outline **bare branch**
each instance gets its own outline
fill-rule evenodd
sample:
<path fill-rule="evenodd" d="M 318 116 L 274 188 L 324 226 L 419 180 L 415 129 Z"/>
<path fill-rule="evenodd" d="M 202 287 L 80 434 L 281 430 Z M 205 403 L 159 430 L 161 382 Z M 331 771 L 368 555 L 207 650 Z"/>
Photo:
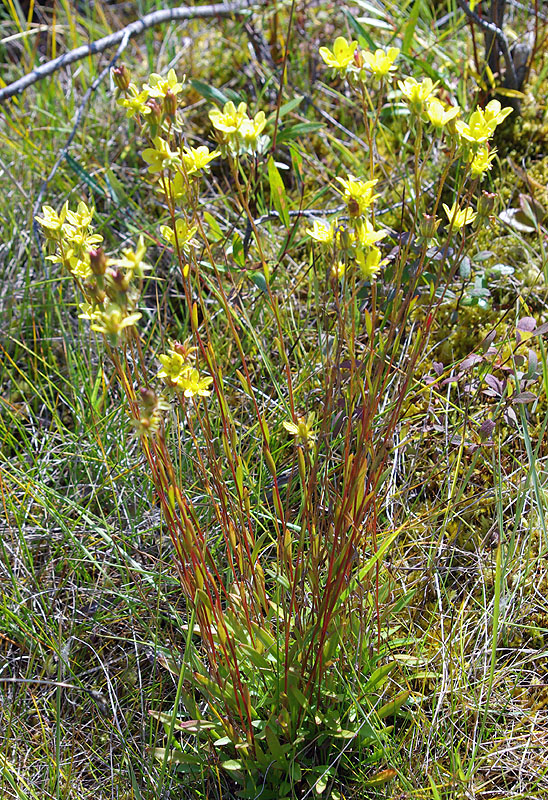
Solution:
<path fill-rule="evenodd" d="M 466 15 L 480 27 L 494 35 L 497 40 L 505 61 L 507 76 L 508 89 L 518 89 L 518 82 L 512 57 L 510 51 L 507 39 L 502 29 L 493 23 L 483 19 L 476 12 L 471 9 L 466 0 L 457 0 L 458 6 L 463 10 Z"/>
<path fill-rule="evenodd" d="M 239 15 L 252 6 L 264 4 L 255 0 L 235 0 L 232 2 L 193 7 L 183 6 L 155 11 L 135 21 L 118 31 L 89 44 L 83 45 L 56 58 L 38 67 L 31 72 L 0 90 L 0 103 L 16 94 L 23 92 L 30 86 L 66 66 L 92 55 L 98 54 L 122 42 L 128 42 L 132 37 L 140 34 L 149 28 L 172 21 L 180 21 L 201 18 L 226 17 L 233 15 Z"/>

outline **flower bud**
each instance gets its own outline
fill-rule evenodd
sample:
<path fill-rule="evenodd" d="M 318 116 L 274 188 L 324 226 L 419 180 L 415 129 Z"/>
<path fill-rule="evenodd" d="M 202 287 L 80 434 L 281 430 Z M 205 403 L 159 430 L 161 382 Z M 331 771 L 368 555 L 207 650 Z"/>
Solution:
<path fill-rule="evenodd" d="M 123 92 L 126 92 L 130 84 L 131 80 L 131 74 L 125 64 L 118 65 L 120 66 L 112 68 L 112 74 L 113 80 L 118 89 Z"/>
<path fill-rule="evenodd" d="M 106 295 L 102 288 L 94 282 L 90 281 L 84 281 L 84 290 L 87 301 L 91 302 L 92 305 L 101 306 L 105 299 Z"/>
<path fill-rule="evenodd" d="M 90 268 L 96 276 L 104 275 L 107 267 L 107 260 L 102 246 L 89 251 Z"/>
<path fill-rule="evenodd" d="M 110 277 L 115 286 L 117 290 L 123 293 L 127 292 L 129 288 L 129 280 L 120 269 L 110 269 Z"/>
<path fill-rule="evenodd" d="M 153 389 L 146 387 L 140 387 L 139 391 L 141 399 L 142 406 L 144 411 L 152 411 L 156 407 L 157 401 L 157 396 Z"/>
<path fill-rule="evenodd" d="M 174 118 L 177 110 L 177 98 L 175 94 L 169 89 L 164 96 L 164 109 L 166 116 L 170 118 Z"/>
<path fill-rule="evenodd" d="M 424 214 L 421 222 L 420 223 L 420 232 L 423 237 L 428 240 L 432 239 L 436 234 L 441 221 L 441 220 L 436 218 L 435 216 Z"/>
<path fill-rule="evenodd" d="M 483 191 L 480 197 L 479 196 L 477 207 L 478 217 L 484 218 L 488 216 L 492 213 L 495 206 L 496 194 Z"/>
<path fill-rule="evenodd" d="M 163 114 L 161 105 L 153 98 L 150 98 L 146 103 L 146 105 L 150 110 L 148 117 L 149 122 L 153 124 L 160 124 L 162 120 Z"/>

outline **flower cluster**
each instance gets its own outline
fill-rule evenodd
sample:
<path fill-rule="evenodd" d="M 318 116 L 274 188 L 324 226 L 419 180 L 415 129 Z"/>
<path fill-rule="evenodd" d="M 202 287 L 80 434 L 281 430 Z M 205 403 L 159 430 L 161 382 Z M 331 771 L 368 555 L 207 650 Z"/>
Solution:
<path fill-rule="evenodd" d="M 52 252 L 46 259 L 56 263 L 62 263 L 76 279 L 84 280 L 91 275 L 91 270 L 88 252 L 102 242 L 103 238 L 100 234 L 94 233 L 91 224 L 94 209 L 89 209 L 84 202 L 80 202 L 75 212 L 70 210 L 67 201 L 59 214 L 50 206 L 44 205 L 42 209 L 43 217 L 36 217 L 37 222 L 41 225 Z"/>
<path fill-rule="evenodd" d="M 444 102 L 435 94 L 438 84 L 432 82 L 431 78 L 424 78 L 420 83 L 412 76 L 398 82 L 398 86 L 404 98 L 407 102 L 412 112 L 419 117 L 426 123 L 431 125 L 436 132 L 441 133 L 446 129 L 453 131 L 453 126 L 449 124 L 460 114 L 460 106 L 452 106 Z"/>
<path fill-rule="evenodd" d="M 512 111 L 511 107 L 502 108 L 500 102 L 496 100 L 491 100 L 484 109 L 478 108 L 471 114 L 468 124 L 461 120 L 456 121 L 456 129 L 463 154 L 467 161 L 472 177 L 482 180 L 487 171 L 491 168 L 492 162 L 496 154 L 496 148 L 490 148 L 489 141 L 493 136 L 498 125 L 502 123 Z"/>
<path fill-rule="evenodd" d="M 341 224 L 337 218 L 330 223 L 323 220 L 315 220 L 311 228 L 306 231 L 311 238 L 325 245 L 331 246 L 344 255 L 349 263 L 355 263 L 359 270 L 361 277 L 365 280 L 371 280 L 382 265 L 380 249 L 375 245 L 387 235 L 387 230 L 376 230 L 368 215 L 377 196 L 374 191 L 377 180 L 365 181 L 349 176 L 345 179 L 337 178 L 342 188 L 336 188 L 346 202 L 349 220 L 348 225 Z M 331 275 L 340 280 L 346 273 L 346 261 L 340 257 Z"/>
<path fill-rule="evenodd" d="M 326 47 L 321 47 L 318 52 L 326 65 L 334 69 L 341 77 L 348 76 L 355 76 L 364 83 L 371 75 L 381 79 L 390 75 L 395 68 L 394 64 L 400 52 L 399 48 L 391 47 L 386 50 L 379 48 L 373 53 L 359 49 L 357 40 L 348 42 L 343 36 L 336 38 L 332 50 Z"/>
<path fill-rule="evenodd" d="M 66 203 L 59 214 L 50 206 L 43 206 L 43 216 L 36 218 L 43 230 L 49 245 L 55 251 L 47 258 L 55 263 L 61 263 L 75 279 L 82 290 L 85 300 L 80 306 L 80 317 L 90 320 L 92 329 L 105 335 L 114 346 L 141 317 L 141 313 L 135 309 L 141 294 L 142 283 L 149 265 L 145 263 L 146 248 L 142 236 L 136 249 L 127 248 L 122 251 L 122 256 L 116 259 L 107 258 L 102 248 L 98 246 L 103 237 L 93 232 L 91 224 L 93 212 L 84 202 L 80 202 L 76 211 L 71 211 Z"/>
<path fill-rule="evenodd" d="M 178 96 L 182 91 L 184 80 L 179 81 L 174 70 L 170 69 L 166 77 L 153 72 L 149 77 L 149 83 L 143 83 L 140 90 L 131 80 L 131 76 L 125 65 L 112 69 L 112 76 L 120 94 L 117 102 L 121 107 L 125 108 L 127 117 L 139 117 L 155 130 L 161 129 L 165 122 L 172 123 L 176 120 L 178 103 Z"/>
<path fill-rule="evenodd" d="M 455 154 L 463 159 L 472 178 L 481 181 L 491 167 L 497 151 L 488 144 L 496 128 L 511 112 L 510 108 L 502 109 L 499 101 L 493 100 L 483 109 L 478 108 L 472 113 L 468 122 L 460 119 L 461 110 L 458 105 L 449 103 L 439 94 L 438 83 L 425 76 L 420 82 L 411 76 L 398 81 L 398 87 L 411 112 L 420 120 L 420 128 L 439 136 L 447 136 Z M 344 280 L 350 266 L 354 264 L 364 280 L 371 280 L 383 264 L 378 243 L 388 232 L 375 227 L 372 206 L 378 196 L 374 191 L 377 180 L 365 180 L 349 176 L 336 179 L 341 186 L 336 189 L 346 202 L 346 216 L 329 221 L 316 219 L 306 231 L 311 238 L 334 251 L 331 275 L 334 280 Z M 383 81 L 391 76 L 400 52 L 398 48 L 377 49 L 373 52 L 361 50 L 357 41 L 338 36 L 331 49 L 322 46 L 318 51 L 325 64 L 335 70 L 338 75 L 347 78 L 353 87 L 359 80 L 362 84 L 362 92 L 368 78 L 374 77 Z M 451 207 L 443 205 L 451 231 L 460 231 L 475 221 L 478 214 L 470 205 L 462 209 L 455 201 Z M 428 231 L 423 240 L 433 243 L 440 221 L 435 216 L 428 216 Z"/>
<path fill-rule="evenodd" d="M 182 393 L 186 398 L 199 397 L 208 397 L 211 393 L 209 387 L 213 381 L 211 376 L 201 377 L 193 362 L 195 348 L 175 342 L 166 354 L 159 355 L 159 359 L 162 365 L 158 375 L 168 388 L 178 393 Z"/>
<path fill-rule="evenodd" d="M 112 71 L 114 81 L 119 91 L 118 104 L 125 108 L 128 117 L 135 117 L 149 135 L 149 146 L 143 150 L 142 156 L 147 165 L 148 172 L 152 179 L 160 181 L 162 194 L 167 191 L 172 201 L 187 198 L 200 174 L 208 170 L 212 161 L 220 155 L 219 149 L 212 152 L 204 144 L 196 148 L 181 144 L 173 145 L 172 135 L 173 130 L 180 130 L 178 115 L 178 104 L 185 80 L 179 80 L 174 70 L 170 69 L 166 76 L 155 73 L 150 75 L 147 82 L 142 84 L 141 89 L 131 81 L 131 77 L 126 67 L 122 65 Z"/>
<path fill-rule="evenodd" d="M 214 129 L 223 154 L 227 153 L 236 156 L 263 152 L 268 145 L 269 141 L 268 137 L 261 135 L 266 125 L 266 118 L 264 112 L 260 110 L 252 119 L 247 113 L 247 103 L 241 102 L 237 107 L 230 101 L 224 105 L 222 112 L 215 108 L 210 110 L 209 117 Z"/>
<path fill-rule="evenodd" d="M 434 94 L 437 87 L 428 77 L 419 82 L 410 77 L 398 82 L 399 88 L 413 113 L 419 117 L 426 123 L 430 123 L 435 130 L 440 133 L 446 129 L 453 135 L 468 166 L 472 177 L 481 180 L 490 169 L 496 154 L 496 148 L 490 148 L 489 143 L 498 125 L 502 123 L 511 112 L 511 108 L 502 108 L 498 100 L 491 100 L 484 109 L 478 108 L 472 113 L 468 122 L 457 118 L 461 111 L 459 107 L 445 104 Z"/>

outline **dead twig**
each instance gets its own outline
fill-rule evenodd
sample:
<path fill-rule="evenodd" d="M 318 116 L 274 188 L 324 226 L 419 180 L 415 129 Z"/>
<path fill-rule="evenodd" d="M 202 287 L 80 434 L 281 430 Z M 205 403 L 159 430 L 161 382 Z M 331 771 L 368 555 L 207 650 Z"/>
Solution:
<path fill-rule="evenodd" d="M 98 40 L 74 49 L 38 67 L 31 72 L 0 90 L 0 103 L 11 97 L 24 91 L 30 86 L 61 69 L 90 55 L 96 55 L 133 37 L 152 27 L 172 21 L 179 21 L 202 18 L 227 17 L 240 14 L 253 6 L 259 6 L 265 3 L 255 0 L 234 0 L 233 2 L 193 7 L 183 6 L 155 11 L 133 22 L 115 33 L 105 36 Z"/>
<path fill-rule="evenodd" d="M 506 87 L 510 89 L 519 89 L 518 82 L 514 64 L 507 39 L 502 29 L 492 22 L 484 19 L 471 9 L 466 0 L 457 0 L 458 5 L 470 19 L 480 27 L 492 34 L 496 39 L 506 65 Z"/>

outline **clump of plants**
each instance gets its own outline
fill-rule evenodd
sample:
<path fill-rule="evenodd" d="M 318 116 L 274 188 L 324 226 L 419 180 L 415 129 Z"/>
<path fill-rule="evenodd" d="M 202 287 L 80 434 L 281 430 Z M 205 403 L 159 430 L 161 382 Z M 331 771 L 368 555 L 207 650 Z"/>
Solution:
<path fill-rule="evenodd" d="M 384 512 L 393 438 L 408 405 L 424 387 L 417 369 L 428 353 L 429 332 L 479 229 L 493 211 L 494 197 L 479 191 L 497 153 L 489 141 L 508 113 L 496 100 L 466 116 L 428 77 L 397 76 L 399 48 L 369 50 L 340 36 L 319 54 L 335 80 L 345 80 L 361 112 L 366 149 L 361 173 L 341 174 L 322 190 L 337 197 L 337 214 L 305 208 L 305 143 L 295 138 L 289 144 L 293 190 L 289 191 L 275 150 L 281 106 L 271 114 L 228 99 L 209 111 L 214 144 L 190 140 L 185 122 L 185 83 L 171 70 L 137 86 L 125 66 L 113 70 L 119 104 L 140 128 L 145 176 L 158 197 L 156 229 L 178 272 L 184 306 L 181 336 L 170 340 L 161 314 L 142 306 L 143 290 L 153 278 L 144 237 L 118 255 L 106 253 L 92 224 L 93 212 L 84 202 L 57 211 L 47 205 L 39 218 L 52 259 L 71 275 L 80 297 L 80 316 L 101 338 L 120 385 L 173 546 L 174 564 L 187 605 L 188 632 L 186 653 L 165 655 L 165 663 L 178 679 L 173 713 L 157 715 L 166 728 L 167 742 L 155 751 L 165 773 L 169 764 L 199 778 L 206 767 L 236 784 L 240 797 L 282 798 L 326 791 L 352 754 L 371 770 L 371 785 L 379 785 L 397 774 L 387 756 L 397 714 L 411 700 L 408 689 L 397 684 L 387 631 L 392 599 L 383 560 L 400 531 Z M 404 176 L 401 230 L 382 227 L 383 169 L 377 155 L 383 109 L 398 102 L 415 148 L 412 170 Z M 296 286 L 307 312 L 305 321 L 296 314 Z M 257 212 L 258 198 L 269 207 L 268 226 Z M 219 177 L 216 195 L 206 185 L 212 168 Z M 437 176 L 433 190 L 424 191 L 424 173 Z M 420 304 L 424 325 L 409 324 Z"/>

